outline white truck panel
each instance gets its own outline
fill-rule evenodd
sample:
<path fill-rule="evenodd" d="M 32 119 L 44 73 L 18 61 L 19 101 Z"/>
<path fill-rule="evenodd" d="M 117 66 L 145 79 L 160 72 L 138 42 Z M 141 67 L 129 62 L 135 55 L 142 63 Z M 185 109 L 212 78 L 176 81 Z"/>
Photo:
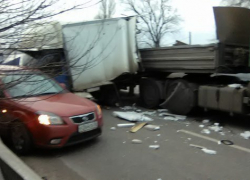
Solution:
<path fill-rule="evenodd" d="M 130 18 L 128 21 L 124 18 L 118 18 L 116 19 L 112 19 L 89 22 L 69 24 L 63 26 L 63 32 L 66 57 L 69 63 L 71 73 L 73 82 L 73 90 L 78 91 L 106 84 L 120 75 L 124 73 L 135 73 L 138 68 L 138 63 L 139 59 L 137 55 L 136 37 L 136 18 Z"/>

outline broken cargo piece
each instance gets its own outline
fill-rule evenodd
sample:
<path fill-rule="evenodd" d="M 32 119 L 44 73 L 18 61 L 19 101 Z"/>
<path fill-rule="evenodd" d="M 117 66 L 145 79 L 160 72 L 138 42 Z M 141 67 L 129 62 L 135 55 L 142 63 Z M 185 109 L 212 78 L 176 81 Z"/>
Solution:
<path fill-rule="evenodd" d="M 145 126 L 147 123 L 139 123 L 137 124 L 130 129 L 130 132 L 135 133 L 136 132 Z"/>
<path fill-rule="evenodd" d="M 160 128 L 160 126 L 154 125 L 148 125 L 144 126 L 145 128 L 152 131 L 159 130 Z"/>
<path fill-rule="evenodd" d="M 132 112 L 124 112 L 114 111 L 113 114 L 115 117 L 118 117 L 125 120 L 134 122 L 138 121 L 139 122 L 146 122 L 153 121 L 153 119 L 146 116 L 142 113 Z"/>

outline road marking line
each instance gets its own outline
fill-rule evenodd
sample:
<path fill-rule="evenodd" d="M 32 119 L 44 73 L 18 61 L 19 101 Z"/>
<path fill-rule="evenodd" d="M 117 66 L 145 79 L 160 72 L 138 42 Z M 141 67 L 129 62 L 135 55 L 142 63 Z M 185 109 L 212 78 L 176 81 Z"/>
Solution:
<path fill-rule="evenodd" d="M 221 141 L 207 136 L 201 135 L 200 134 L 185 130 L 178 130 L 178 132 L 186 133 L 187 134 L 198 137 L 204 139 L 217 143 L 219 142 L 217 141 Z M 243 151 L 250 153 L 250 149 L 240 146 L 236 145 L 230 145 L 227 147 L 230 147 Z"/>

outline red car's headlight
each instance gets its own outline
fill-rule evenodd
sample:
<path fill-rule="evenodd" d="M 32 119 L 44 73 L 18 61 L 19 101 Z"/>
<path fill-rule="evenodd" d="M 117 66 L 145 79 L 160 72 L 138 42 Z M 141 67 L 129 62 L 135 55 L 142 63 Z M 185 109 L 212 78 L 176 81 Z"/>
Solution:
<path fill-rule="evenodd" d="M 58 116 L 52 113 L 39 111 L 38 113 L 37 111 L 38 116 L 38 120 L 40 124 L 47 125 L 59 125 L 64 124 L 64 121 Z"/>

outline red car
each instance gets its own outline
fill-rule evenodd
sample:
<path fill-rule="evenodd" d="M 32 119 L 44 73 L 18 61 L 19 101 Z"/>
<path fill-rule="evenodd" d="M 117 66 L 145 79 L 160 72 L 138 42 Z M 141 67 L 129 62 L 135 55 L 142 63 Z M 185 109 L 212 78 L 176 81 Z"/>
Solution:
<path fill-rule="evenodd" d="M 102 114 L 100 106 L 89 100 L 77 96 L 69 92 L 63 88 L 53 80 L 39 71 L 31 71 L 18 68 L 11 66 L 0 66 L 0 85 L 1 89 L 0 96 L 1 97 L 0 102 L 0 131 L 3 138 L 11 140 L 11 143 L 15 151 L 22 154 L 29 152 L 33 146 L 53 148 L 59 148 L 65 146 L 71 145 L 95 138 L 101 134 L 101 129 L 103 124 L 102 119 Z"/>

